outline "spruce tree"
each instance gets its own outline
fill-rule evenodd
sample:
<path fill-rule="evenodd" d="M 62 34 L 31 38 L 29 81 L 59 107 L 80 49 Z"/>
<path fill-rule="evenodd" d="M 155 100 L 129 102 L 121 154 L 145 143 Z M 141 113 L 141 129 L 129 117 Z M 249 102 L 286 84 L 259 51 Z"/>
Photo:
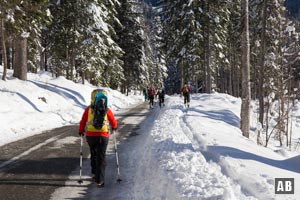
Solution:
<path fill-rule="evenodd" d="M 145 36 L 143 32 L 143 29 L 141 24 L 143 16 L 142 16 L 140 3 L 136 0 L 129 1 L 125 0 L 120 0 L 121 5 L 118 11 L 119 15 L 119 20 L 123 27 L 122 29 L 118 31 L 118 43 L 124 52 L 122 59 L 123 63 L 123 67 L 125 79 L 122 84 L 121 91 L 128 94 L 131 89 L 138 89 L 139 85 L 141 85 L 143 81 L 143 74 L 146 73 L 146 69 L 143 60 Z"/>
<path fill-rule="evenodd" d="M 124 79 L 121 56 L 123 52 L 116 42 L 117 38 L 116 29 L 122 26 L 117 17 L 117 13 L 116 9 L 119 5 L 118 1 L 104 1 L 90 0 L 88 1 L 60 1 L 60 4 L 53 3 L 49 5 L 53 16 L 52 24 L 48 27 L 48 38 L 51 42 L 49 46 L 50 51 L 51 70 L 57 75 L 66 75 L 68 79 L 73 79 L 77 81 L 81 79 L 83 83 L 85 78 L 95 85 L 109 86 L 116 89 L 120 86 L 120 82 Z"/>
<path fill-rule="evenodd" d="M 25 1 L 17 0 L 15 1 L 7 1 L 1 2 L 1 8 L 6 9 L 1 11 L 1 16 L 5 23 L 3 23 L 3 27 L 6 31 L 15 41 L 15 52 L 14 56 L 17 57 L 14 59 L 15 63 L 13 63 L 14 67 L 14 76 L 23 80 L 27 79 L 28 64 L 32 67 L 28 69 L 35 72 L 34 66 L 36 62 L 35 55 L 37 55 L 37 51 L 35 49 L 40 46 L 40 36 L 41 28 L 42 24 L 46 22 L 47 18 L 46 12 L 45 8 L 46 0 L 33 1 Z"/>

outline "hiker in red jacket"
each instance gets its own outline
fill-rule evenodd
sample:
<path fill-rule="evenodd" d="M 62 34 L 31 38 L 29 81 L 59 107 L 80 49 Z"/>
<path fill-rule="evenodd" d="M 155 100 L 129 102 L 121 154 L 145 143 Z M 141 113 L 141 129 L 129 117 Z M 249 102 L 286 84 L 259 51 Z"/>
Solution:
<path fill-rule="evenodd" d="M 150 85 L 148 89 L 148 97 L 150 101 L 149 104 L 150 104 L 150 108 L 153 108 L 154 106 L 154 98 L 156 94 L 156 91 L 154 85 Z"/>
<path fill-rule="evenodd" d="M 107 147 L 109 139 L 109 124 L 114 131 L 117 127 L 117 122 L 111 109 L 107 108 L 107 98 L 106 91 L 97 89 L 92 92 L 91 97 L 91 105 L 85 109 L 80 122 L 79 131 L 79 135 L 83 136 L 85 132 L 87 142 L 90 148 L 91 160 L 91 171 L 95 179 L 95 181 L 98 187 L 104 187 L 105 168 L 106 164 L 105 157 Z"/>
<path fill-rule="evenodd" d="M 184 99 L 184 105 L 187 107 L 189 107 L 190 99 L 190 95 L 191 89 L 187 83 L 185 83 L 185 85 L 180 89 L 180 93 L 183 93 Z"/>

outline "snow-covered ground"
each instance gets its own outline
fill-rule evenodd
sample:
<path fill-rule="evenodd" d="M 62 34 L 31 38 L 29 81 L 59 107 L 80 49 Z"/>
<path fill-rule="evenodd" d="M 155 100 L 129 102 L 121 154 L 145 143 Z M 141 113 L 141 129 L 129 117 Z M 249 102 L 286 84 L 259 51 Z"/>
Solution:
<path fill-rule="evenodd" d="M 122 199 L 223 199 L 229 200 L 254 199 L 300 199 L 300 159 L 299 152 L 295 150 L 296 142 L 300 135 L 299 124 L 296 120 L 292 123 L 294 140 L 292 151 L 288 151 L 285 147 L 279 147 L 279 141 L 272 140 L 267 148 L 257 145 L 255 132 L 251 132 L 250 139 L 243 137 L 239 128 L 240 99 L 224 94 L 193 94 L 189 110 L 183 107 L 183 99 L 178 96 L 166 96 L 166 107 L 150 109 L 149 117 L 142 122 L 138 131 L 138 136 L 131 140 L 130 146 L 125 142 L 119 144 L 121 161 L 126 154 L 128 161 L 122 163 L 122 176 L 128 178 L 116 188 Z M 76 84 L 61 77 L 54 78 L 45 73 L 28 75 L 28 81 L 22 81 L 11 78 L 11 71 L 9 71 L 9 81 L 0 81 L 0 125 L 1 129 L 0 138 L 0 145 L 8 143 L 48 129 L 79 122 L 83 109 L 90 102 L 90 93 L 95 87 L 88 84 Z M 126 108 L 142 101 L 142 96 L 134 95 L 128 97 L 107 88 L 109 96 L 109 106 L 116 112 L 121 112 Z M 295 194 L 287 195 L 275 195 L 275 178 L 295 178 Z M 53 199 L 70 199 L 78 197 L 84 198 L 86 190 L 81 187 L 71 187 L 72 193 L 65 192 L 68 188 L 61 188 L 53 194 Z M 88 195 L 96 199 L 104 190 L 95 188 Z M 252 130 L 256 125 L 255 114 L 252 114 Z M 295 120 L 300 114 L 300 110 L 295 110 L 293 114 Z M 77 173 L 75 172 L 69 177 L 78 177 Z M 3 71 L 0 66 L 0 76 Z M 84 165 L 88 168 L 87 161 Z M 46 99 L 44 103 L 42 96 Z"/>
<path fill-rule="evenodd" d="M 295 178 L 296 184 L 300 182 L 300 158 L 298 153 L 287 152 L 286 150 L 277 148 L 267 148 L 256 145 L 254 135 L 252 132 L 252 139 L 248 139 L 242 136 L 239 126 L 239 120 L 240 100 L 225 94 L 202 94 L 192 96 L 191 106 L 185 114 L 185 108 L 181 105 L 182 99 L 175 97 L 169 98 L 168 107 L 159 116 L 152 131 L 155 149 L 159 157 L 160 166 L 165 169 L 171 180 L 175 180 L 182 194 L 189 199 L 199 199 L 203 198 L 222 199 L 250 199 L 254 198 L 261 199 L 288 199 L 300 199 L 300 190 L 296 191 L 298 195 L 284 196 L 280 195 L 274 196 L 274 178 Z M 297 131 L 299 137 L 299 130 Z"/>
<path fill-rule="evenodd" d="M 90 102 L 90 95 L 92 90 L 97 88 L 87 83 L 84 85 L 75 83 L 67 80 L 63 77 L 53 78 L 50 73 L 45 73 L 45 72 L 37 74 L 28 73 L 28 81 L 22 81 L 12 77 L 12 71 L 8 70 L 8 80 L 4 81 L 0 80 L 0 125 L 1 129 L 0 144 L 1 145 L 39 133 L 42 131 L 71 124 L 76 124 L 80 121 L 83 110 Z M 108 93 L 108 106 L 115 111 L 131 106 L 140 101 L 143 97 L 132 95 L 128 97 L 117 91 L 108 88 L 104 88 Z M 2 77 L 2 68 L 0 65 L 0 77 Z"/>

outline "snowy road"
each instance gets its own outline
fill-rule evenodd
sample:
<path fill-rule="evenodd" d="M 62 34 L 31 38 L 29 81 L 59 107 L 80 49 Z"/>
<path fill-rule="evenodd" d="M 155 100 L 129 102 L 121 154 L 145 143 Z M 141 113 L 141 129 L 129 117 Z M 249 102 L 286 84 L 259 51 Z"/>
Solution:
<path fill-rule="evenodd" d="M 92 183 L 89 175 L 90 169 L 88 157 L 89 152 L 87 143 L 85 141 L 83 153 L 84 157 L 83 176 L 84 181 L 82 185 L 77 184 L 78 177 L 79 153 L 80 141 L 77 135 L 78 130 L 77 126 L 68 126 L 56 129 L 2 146 L 0 148 L 0 189 L 1 199 L 10 200 L 19 200 L 52 199 L 64 199 L 68 195 L 72 195 L 72 191 L 85 191 L 82 198 L 89 199 L 90 190 L 96 189 Z M 119 133 L 117 137 L 118 141 L 135 136 L 139 123 L 147 114 L 140 111 L 144 109 L 145 103 L 132 109 L 128 110 L 116 115 L 119 123 Z M 110 187 L 115 185 L 116 176 L 115 165 L 115 160 L 112 140 L 109 141 L 108 154 L 107 178 L 107 191 L 105 199 L 110 199 L 106 196 L 115 194 L 116 187 Z M 128 177 L 122 177 L 125 185 L 128 181 Z M 59 191 L 68 191 L 69 188 L 70 192 L 61 195 Z M 124 163 L 127 160 L 123 158 L 119 161 Z M 120 151 L 120 157 L 124 155 Z"/>
<path fill-rule="evenodd" d="M 59 128 L 12 143 L 5 145 L 0 148 L 0 189 L 1 199 L 10 200 L 22 200 L 49 199 L 52 193 L 59 187 L 64 187 L 68 177 L 68 174 L 78 166 L 78 138 L 73 134 L 78 132 L 76 126 L 67 126 L 65 127 Z M 77 185 L 75 180 L 69 185 L 72 186 Z M 87 152 L 88 148 L 85 148 L 85 152 Z"/>

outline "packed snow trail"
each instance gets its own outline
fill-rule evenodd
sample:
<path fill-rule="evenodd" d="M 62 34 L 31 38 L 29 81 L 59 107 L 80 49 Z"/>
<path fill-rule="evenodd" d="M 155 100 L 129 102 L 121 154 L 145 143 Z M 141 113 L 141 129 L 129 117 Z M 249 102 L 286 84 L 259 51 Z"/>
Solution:
<path fill-rule="evenodd" d="M 199 138 L 195 137 L 185 121 L 184 107 L 180 105 L 180 101 L 175 101 L 165 113 L 161 115 L 159 120 L 166 122 L 164 123 L 160 123 L 153 129 L 152 134 L 156 139 L 156 148 L 160 157 L 158 158 L 163 168 L 167 170 L 171 180 L 173 179 L 179 188 L 182 194 L 181 199 L 245 199 L 245 196 L 237 191 L 235 192 L 230 179 L 223 175 L 219 166 L 215 163 L 207 162 L 201 152 L 203 145 Z"/>
<path fill-rule="evenodd" d="M 173 183 L 168 180 L 163 171 L 157 168 L 157 161 L 151 145 L 153 143 L 151 135 L 149 134 L 154 121 L 159 113 L 152 109 L 148 110 L 148 105 L 143 104 L 127 113 L 116 115 L 117 118 L 122 116 L 125 117 L 122 121 L 118 130 L 118 150 L 120 166 L 120 171 L 122 180 L 119 184 L 116 180 L 117 179 L 116 162 L 113 140 L 111 138 L 108 148 L 107 157 L 106 180 L 104 188 L 98 188 L 90 181 L 84 181 L 83 185 L 89 188 L 87 190 L 73 187 L 66 187 L 58 189 L 52 196 L 52 199 L 69 198 L 92 199 L 119 200 L 130 200 L 134 199 L 138 200 L 147 199 L 180 199 L 181 195 L 177 191 L 177 189 Z M 85 179 L 90 178 L 89 173 L 90 169 L 88 160 L 84 164 Z M 78 179 L 78 168 L 70 175 L 70 179 Z"/>

